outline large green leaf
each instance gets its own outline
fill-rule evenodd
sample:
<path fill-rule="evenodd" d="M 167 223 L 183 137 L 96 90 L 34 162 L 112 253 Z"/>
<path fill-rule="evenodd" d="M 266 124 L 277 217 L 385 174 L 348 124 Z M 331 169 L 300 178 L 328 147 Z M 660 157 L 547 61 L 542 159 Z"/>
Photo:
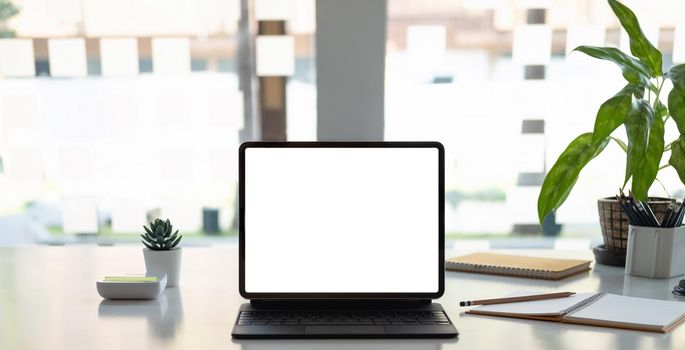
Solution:
<path fill-rule="evenodd" d="M 681 182 L 685 183 L 685 135 L 681 135 L 678 139 L 671 144 L 671 155 L 669 160 L 669 164 L 675 169 L 681 181 Z"/>
<path fill-rule="evenodd" d="M 603 103 L 598 110 L 593 131 L 593 142 L 600 142 L 606 138 L 619 126 L 624 122 L 626 116 L 630 110 L 632 105 L 632 95 L 638 93 L 642 93 L 642 88 L 632 84 L 628 84 L 624 88 L 611 98 Z"/>
<path fill-rule="evenodd" d="M 672 80 L 674 86 L 668 96 L 668 107 L 671 116 L 675 122 L 681 134 L 685 134 L 685 64 L 680 64 L 682 65 L 675 66 L 670 69 L 667 76 Z"/>
<path fill-rule="evenodd" d="M 631 53 L 638 58 L 649 68 L 652 77 L 662 76 L 662 53 L 654 47 L 647 39 L 641 29 L 635 14 L 627 7 L 616 0 L 608 0 L 610 6 L 615 14 L 618 18 L 622 26 L 626 31 L 630 39 L 630 45 Z"/>
<path fill-rule="evenodd" d="M 560 207 L 568 196 L 584 166 L 601 152 L 609 142 L 609 137 L 601 142 L 593 142 L 593 137 L 592 133 L 584 133 L 573 140 L 559 157 L 546 176 L 541 189 L 538 199 L 538 216 L 541 223 L 548 214 L 553 212 Z"/>
<path fill-rule="evenodd" d="M 668 107 L 671 116 L 675 122 L 681 134 L 685 134 L 685 89 L 676 86 L 670 91 L 668 98 Z"/>
<path fill-rule="evenodd" d="M 672 81 L 675 87 L 685 90 L 685 64 L 682 64 L 674 66 L 668 71 L 668 76 Z"/>
<path fill-rule="evenodd" d="M 616 63 L 622 70 L 624 77 L 629 83 L 646 85 L 651 74 L 649 69 L 640 61 L 624 53 L 616 48 L 606 47 L 580 46 L 574 49 L 574 51 L 582 52 L 592 57 L 610 61 Z"/>
<path fill-rule="evenodd" d="M 649 187 L 654 180 L 649 178 L 651 173 L 650 169 L 642 169 L 652 163 L 651 160 L 645 160 L 648 156 L 648 146 L 651 141 L 650 132 L 655 119 L 653 110 L 645 100 L 637 99 L 631 104 L 631 108 L 625 119 L 625 123 L 628 140 L 627 163 L 624 183 L 627 183 L 628 179 L 633 175 L 633 182 L 632 187 L 634 198 L 641 200 L 646 200 Z M 663 139 L 663 125 L 662 123 L 660 137 Z M 661 146 L 661 152 L 663 152 L 663 140 Z M 658 161 L 656 166 L 658 170 Z"/>
<path fill-rule="evenodd" d="M 664 120 L 657 114 L 662 112 L 666 109 L 662 109 L 658 112 L 653 112 L 646 102 L 643 108 L 647 108 L 641 113 L 651 114 L 653 121 L 650 129 L 646 153 L 641 165 L 633 170 L 632 191 L 635 197 L 645 201 L 647 197 L 649 189 L 656 178 L 660 165 L 664 150 Z"/>

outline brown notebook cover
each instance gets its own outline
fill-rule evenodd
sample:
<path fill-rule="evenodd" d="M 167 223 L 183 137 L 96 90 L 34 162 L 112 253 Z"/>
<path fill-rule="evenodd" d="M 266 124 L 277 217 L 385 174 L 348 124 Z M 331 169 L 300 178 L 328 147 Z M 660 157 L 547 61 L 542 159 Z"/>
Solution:
<path fill-rule="evenodd" d="M 524 256 L 492 253 L 475 253 L 467 255 L 451 258 L 446 261 L 445 267 L 447 270 L 500 275 L 531 278 L 555 280 L 561 279 L 577 273 L 588 271 L 590 267 L 591 260 L 545 258 Z"/>

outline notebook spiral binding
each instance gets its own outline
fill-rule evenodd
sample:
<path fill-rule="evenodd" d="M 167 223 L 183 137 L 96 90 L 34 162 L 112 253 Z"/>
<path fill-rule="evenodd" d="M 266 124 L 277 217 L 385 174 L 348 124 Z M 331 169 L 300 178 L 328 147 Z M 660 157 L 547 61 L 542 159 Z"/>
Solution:
<path fill-rule="evenodd" d="M 591 297 L 584 300 L 572 306 L 561 311 L 561 315 L 566 315 L 571 314 L 584 308 L 590 305 L 607 295 L 607 293 L 605 292 L 599 292 Z"/>
<path fill-rule="evenodd" d="M 483 264 L 479 263 L 475 263 L 453 262 L 447 261 L 446 263 L 448 267 L 463 267 L 470 268 L 476 270 L 484 270 L 493 269 L 509 271 L 526 272 L 547 272 L 547 270 L 543 269 L 528 268 L 514 267 L 494 265 Z"/>
<path fill-rule="evenodd" d="M 514 267 L 502 267 L 502 266 L 473 263 L 454 262 L 446 261 L 446 268 L 461 271 L 480 273 L 499 275 L 520 277 L 537 278 L 541 278 L 549 279 L 544 275 L 539 275 L 539 273 L 546 273 L 549 271 L 542 269 L 538 269 Z"/>

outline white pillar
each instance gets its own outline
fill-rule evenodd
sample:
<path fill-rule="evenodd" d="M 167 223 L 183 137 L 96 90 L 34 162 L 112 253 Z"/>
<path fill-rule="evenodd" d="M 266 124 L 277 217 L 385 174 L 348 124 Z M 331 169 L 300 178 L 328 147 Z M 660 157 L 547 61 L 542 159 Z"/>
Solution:
<path fill-rule="evenodd" d="M 387 13 L 387 0 L 316 0 L 316 58 L 317 80 L 317 140 L 322 141 L 360 141 L 383 140 L 384 126 L 384 84 Z"/>

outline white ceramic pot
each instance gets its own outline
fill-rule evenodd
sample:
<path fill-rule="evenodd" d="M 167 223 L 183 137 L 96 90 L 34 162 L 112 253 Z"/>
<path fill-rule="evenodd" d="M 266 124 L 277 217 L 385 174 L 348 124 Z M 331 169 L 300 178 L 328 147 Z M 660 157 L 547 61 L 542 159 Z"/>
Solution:
<path fill-rule="evenodd" d="M 145 274 L 159 276 L 166 274 L 167 276 L 167 287 L 174 287 L 179 285 L 181 264 L 182 248 L 178 247 L 170 250 L 162 251 L 154 251 L 147 248 L 143 249 L 145 263 L 147 272 Z"/>

